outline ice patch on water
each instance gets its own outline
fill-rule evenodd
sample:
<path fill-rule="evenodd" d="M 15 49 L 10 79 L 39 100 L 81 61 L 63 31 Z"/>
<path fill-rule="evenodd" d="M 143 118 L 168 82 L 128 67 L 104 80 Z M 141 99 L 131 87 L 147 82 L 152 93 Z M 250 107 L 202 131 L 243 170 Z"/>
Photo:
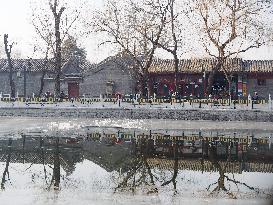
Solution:
<path fill-rule="evenodd" d="M 66 122 L 52 122 L 48 124 L 48 129 L 52 131 L 61 130 L 63 131 L 73 129 L 78 129 L 82 126 L 80 124 L 73 122 L 70 121 Z"/>
<path fill-rule="evenodd" d="M 144 124 L 144 120 L 140 120 L 124 119 L 125 120 L 119 119 L 108 119 L 100 120 L 102 119 L 98 119 L 94 121 L 94 125 L 100 127 L 106 127 L 121 128 L 130 129 L 128 128 L 135 129 L 147 129 L 146 124 L 145 122 Z"/>

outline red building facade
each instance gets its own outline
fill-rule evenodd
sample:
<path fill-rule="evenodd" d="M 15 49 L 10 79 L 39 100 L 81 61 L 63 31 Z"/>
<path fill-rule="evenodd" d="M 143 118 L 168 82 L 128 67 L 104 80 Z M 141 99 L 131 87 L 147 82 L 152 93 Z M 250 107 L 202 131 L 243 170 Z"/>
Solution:
<path fill-rule="evenodd" d="M 224 65 L 231 80 L 231 93 L 234 98 L 242 97 L 247 97 L 255 92 L 258 92 L 260 96 L 266 98 L 269 94 L 273 94 L 273 61 L 245 61 L 237 58 L 235 59 L 228 59 Z M 177 94 L 182 97 L 187 97 L 191 96 L 196 97 L 202 97 L 206 96 L 208 77 L 212 69 L 216 64 L 216 60 L 210 59 L 192 59 L 190 60 L 180 60 L 179 65 L 179 69 L 177 75 Z M 174 64 L 172 60 L 155 60 L 149 70 L 149 81 L 148 83 L 150 95 L 163 96 L 170 96 L 175 90 L 175 79 Z M 220 97 L 227 97 L 229 88 L 229 84 L 225 77 L 223 70 L 222 70 L 215 76 L 214 85 L 213 83 L 212 93 Z"/>

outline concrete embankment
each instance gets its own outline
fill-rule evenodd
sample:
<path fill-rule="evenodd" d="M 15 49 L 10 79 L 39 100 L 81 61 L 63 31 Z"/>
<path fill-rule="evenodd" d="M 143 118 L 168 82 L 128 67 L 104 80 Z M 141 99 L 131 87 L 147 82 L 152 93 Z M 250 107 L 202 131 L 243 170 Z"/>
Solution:
<path fill-rule="evenodd" d="M 56 109 L 41 108 L 0 108 L 0 116 L 29 117 L 56 117 L 79 118 L 107 118 L 130 119 L 163 119 L 186 120 L 200 120 L 223 121 L 245 121 L 268 122 L 273 122 L 273 112 L 257 110 L 227 110 L 215 109 L 211 110 L 201 109 L 184 110 L 180 109 L 113 109 L 103 108 L 99 109 L 81 108 L 76 109 L 74 108 L 70 109 L 60 108 Z"/>

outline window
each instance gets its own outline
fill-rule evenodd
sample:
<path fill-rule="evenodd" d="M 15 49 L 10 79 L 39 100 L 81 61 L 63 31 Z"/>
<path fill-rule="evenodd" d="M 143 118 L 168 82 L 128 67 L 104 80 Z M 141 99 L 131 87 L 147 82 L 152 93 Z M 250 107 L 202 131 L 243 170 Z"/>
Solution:
<path fill-rule="evenodd" d="M 257 79 L 257 82 L 258 86 L 266 86 L 266 79 Z"/>

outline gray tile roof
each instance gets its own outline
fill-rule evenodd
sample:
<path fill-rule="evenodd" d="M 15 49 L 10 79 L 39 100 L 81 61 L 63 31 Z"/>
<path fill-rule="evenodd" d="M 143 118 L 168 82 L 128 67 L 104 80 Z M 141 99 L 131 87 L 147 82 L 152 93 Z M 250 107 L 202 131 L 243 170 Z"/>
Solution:
<path fill-rule="evenodd" d="M 240 58 L 231 58 L 227 59 L 224 65 L 226 69 L 230 72 L 273 72 L 273 60 L 244 60 Z M 216 59 L 210 58 L 196 58 L 192 59 L 179 59 L 179 72 L 184 73 L 201 73 L 205 71 L 210 72 L 217 62 Z M 98 72 L 106 67 L 107 64 L 116 62 L 116 64 L 120 66 L 121 69 L 129 66 L 133 64 L 131 59 L 129 59 L 128 55 L 122 55 L 122 53 L 107 58 L 98 64 L 94 65 L 93 66 L 90 73 L 93 72 Z M 174 61 L 171 59 L 154 59 L 149 69 L 149 73 L 174 73 Z"/>
<path fill-rule="evenodd" d="M 244 61 L 243 62 L 243 66 L 245 71 L 248 72 L 273 72 L 273 60 L 246 60 Z"/>
<path fill-rule="evenodd" d="M 105 64 L 113 61 L 117 61 L 119 65 L 122 63 L 123 67 L 130 64 L 131 60 L 128 62 L 128 57 L 118 56 L 109 57 L 104 60 L 98 64 L 92 64 L 87 61 L 79 63 L 73 58 L 63 65 L 63 70 L 65 74 L 85 73 L 87 75 L 94 72 L 98 72 L 103 69 Z M 234 72 L 263 72 L 261 73 L 273 72 L 273 60 L 243 60 L 239 58 L 235 58 L 233 59 L 228 59 L 225 65 L 229 71 Z M 179 72 L 186 73 L 200 73 L 205 71 L 209 72 L 216 64 L 216 60 L 211 58 L 199 59 L 181 59 L 179 62 Z M 53 72 L 54 70 L 54 64 L 51 59 L 47 62 L 43 59 L 11 59 L 14 67 L 14 71 L 23 71 L 24 67 L 31 71 L 36 72 L 40 72 L 46 70 Z M 154 59 L 154 60 L 149 70 L 150 73 L 174 73 L 174 61 L 167 59 Z M 8 64 L 6 59 L 0 59 L 0 72 L 8 71 Z"/>
<path fill-rule="evenodd" d="M 38 59 L 12 59 L 12 62 L 14 71 L 23 71 L 25 66 L 25 68 L 29 71 L 36 72 L 44 71 L 42 70 L 54 71 L 54 64 L 52 60 Z M 8 68 L 8 63 L 7 59 L 0 59 L 0 71 L 8 71 L 9 67 Z"/>
<path fill-rule="evenodd" d="M 226 63 L 224 65 L 228 71 L 233 72 L 273 72 L 273 60 L 243 60 L 239 58 L 235 58 L 231 59 L 227 59 Z M 206 59 L 183 59 L 179 61 L 179 72 L 186 73 L 200 73 L 206 71 L 208 72 L 212 70 L 212 69 L 216 64 L 216 59 L 208 58 L 204 58 Z M 174 72 L 174 61 L 172 60 L 159 59 L 155 59 L 152 64 L 149 70 L 152 73 L 170 73 Z"/>
<path fill-rule="evenodd" d="M 62 70 L 64 75 L 80 75 L 82 73 L 82 69 L 80 68 L 80 64 L 79 60 L 75 57 L 72 57 L 63 65 Z"/>
<path fill-rule="evenodd" d="M 273 173 L 273 163 L 266 163 L 261 161 L 253 162 L 244 162 L 244 168 L 240 162 L 234 161 L 236 162 L 229 162 L 226 171 L 226 173 L 242 173 L 243 171 L 248 172 L 258 172 L 269 173 Z M 202 163 L 201 160 L 191 159 L 183 159 L 178 161 L 178 168 L 182 170 L 190 170 L 201 171 L 203 170 L 209 172 L 216 172 L 217 170 L 212 164 L 210 161 L 206 160 Z M 166 159 L 162 159 L 150 158 L 147 160 L 149 165 L 153 168 L 164 169 L 173 169 L 174 160 Z M 225 166 L 226 162 L 222 161 L 218 161 L 221 166 Z"/>
<path fill-rule="evenodd" d="M 24 66 L 28 71 L 36 72 L 40 72 L 44 70 L 51 71 L 49 72 L 54 72 L 54 61 L 51 59 L 47 60 L 43 59 L 12 59 L 12 61 L 13 67 L 15 72 L 24 70 Z M 70 72 L 74 73 L 75 72 L 83 72 L 83 71 L 92 69 L 93 64 L 87 61 L 79 64 L 72 59 L 71 59 L 66 63 L 64 64 L 63 69 L 67 75 Z M 7 59 L 0 59 L 0 72 L 5 72 L 9 70 Z M 73 66 L 77 66 L 74 69 Z"/>
<path fill-rule="evenodd" d="M 185 59 L 179 60 L 179 72 L 186 73 L 200 73 L 206 71 L 208 72 L 212 70 L 212 69 L 216 64 L 216 60 L 207 58 L 205 59 Z M 152 64 L 149 70 L 153 73 L 158 72 L 162 73 L 166 72 L 167 73 L 174 72 L 174 62 L 173 60 L 169 60 L 155 59 Z M 231 71 L 243 71 L 242 65 L 240 60 L 238 59 L 229 59 L 225 64 L 225 66 L 231 68 Z"/>

